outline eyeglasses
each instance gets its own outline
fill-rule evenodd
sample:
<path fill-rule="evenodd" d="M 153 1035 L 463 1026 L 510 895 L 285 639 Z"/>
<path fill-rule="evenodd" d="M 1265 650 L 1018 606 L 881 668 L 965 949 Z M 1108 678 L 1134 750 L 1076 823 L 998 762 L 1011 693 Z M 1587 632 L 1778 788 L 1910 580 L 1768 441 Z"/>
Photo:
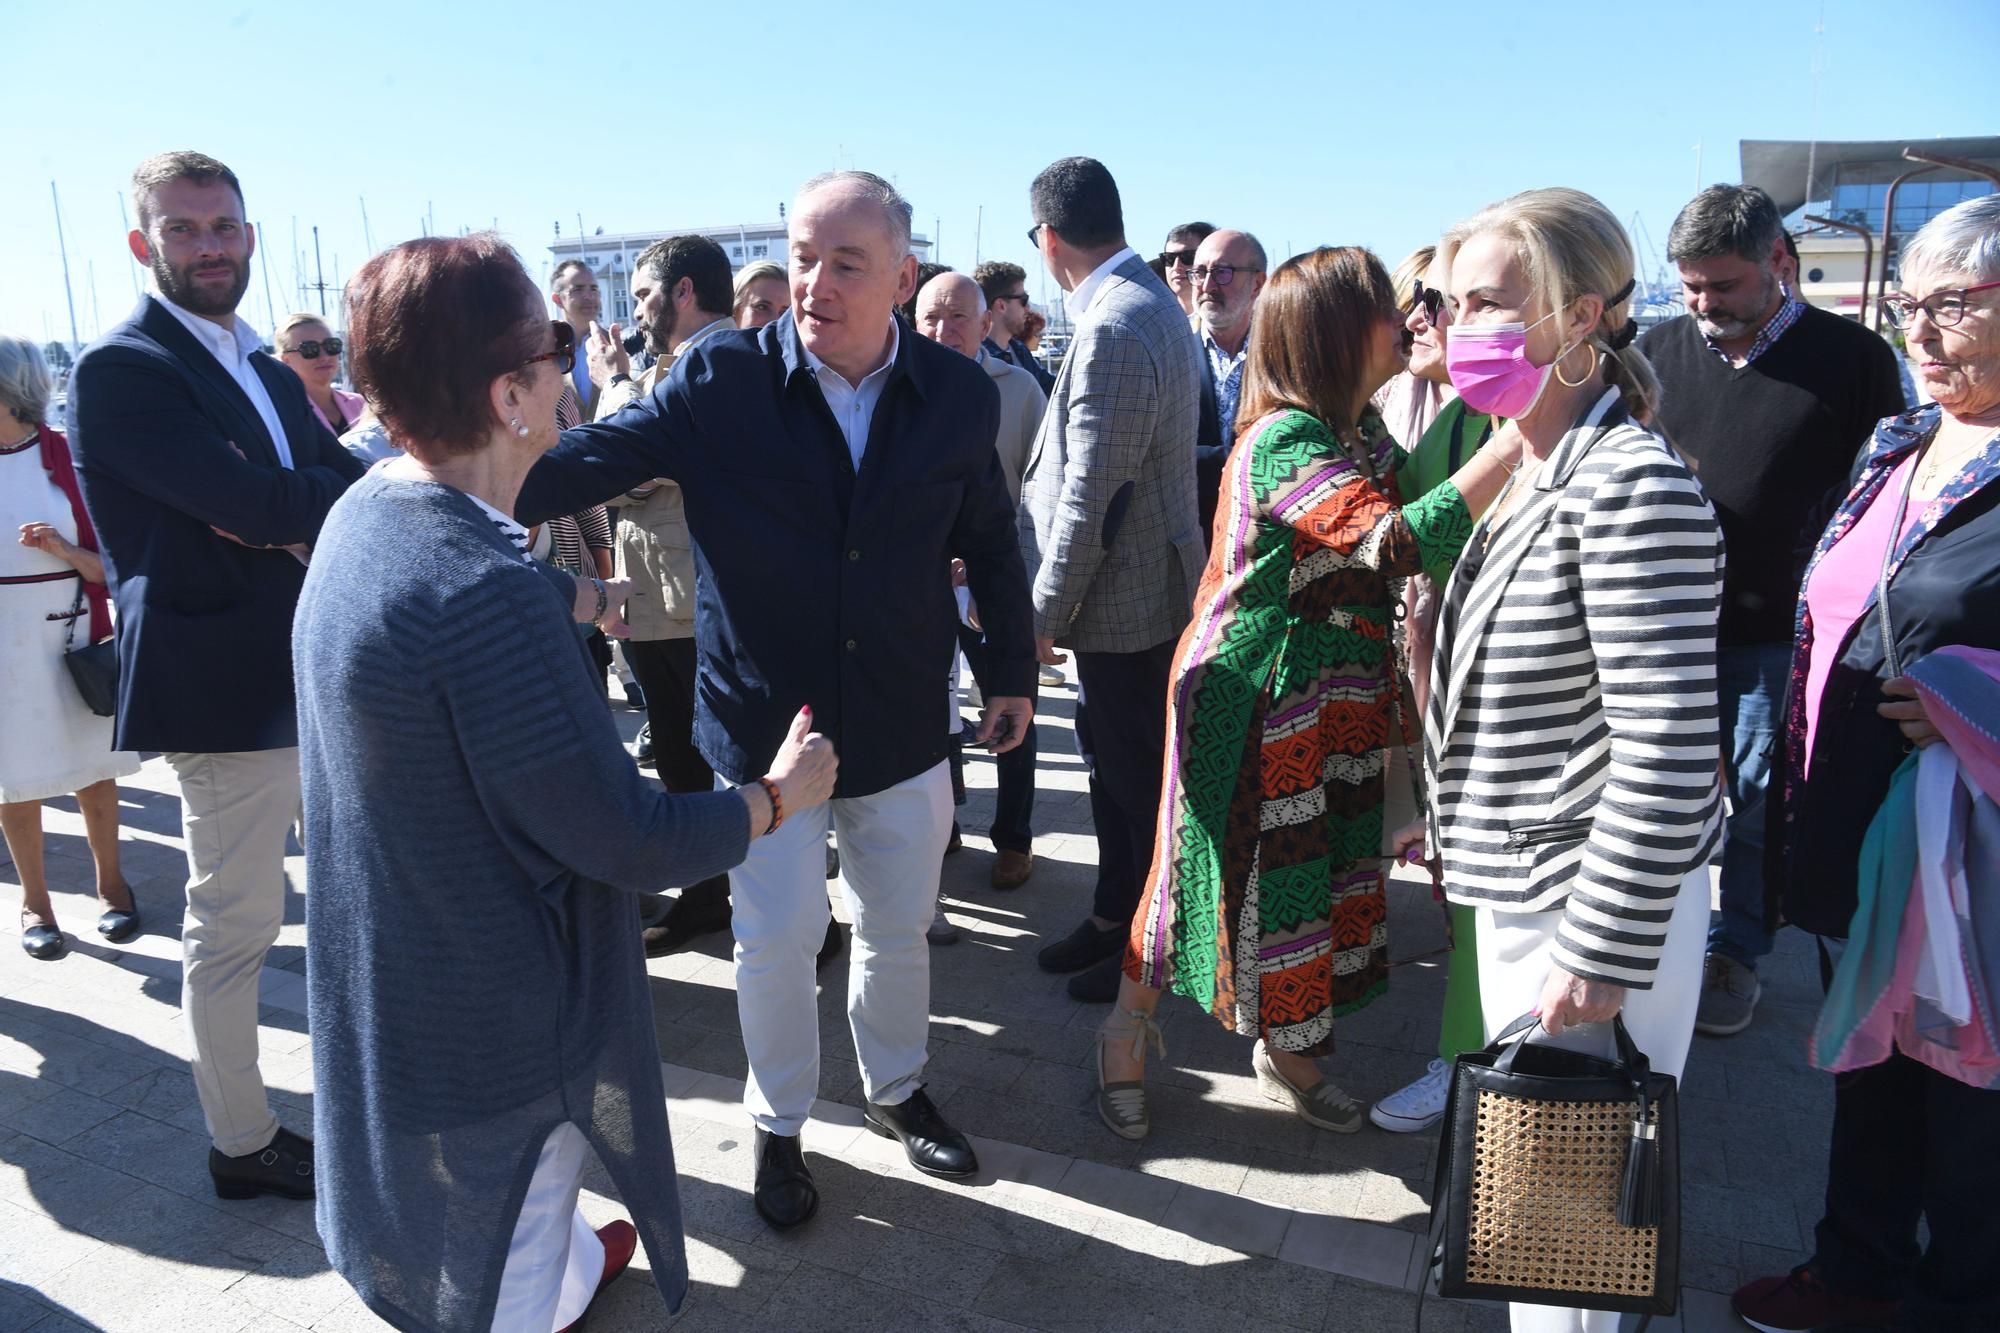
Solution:
<path fill-rule="evenodd" d="M 1158 257 L 1158 261 L 1163 269 L 1178 267 L 1188 267 L 1192 265 L 1195 252 L 1190 250 L 1163 251 Z"/>
<path fill-rule="evenodd" d="M 556 345 L 554 351 L 527 358 L 520 364 L 524 367 L 543 361 L 556 361 L 559 372 L 566 376 L 574 370 L 576 355 L 576 344 L 574 331 L 567 322 L 558 320 L 551 323 Z"/>
<path fill-rule="evenodd" d="M 993 298 L 993 304 L 997 304 L 1010 301 L 1018 301 L 1024 306 L 1028 305 L 1030 298 L 1026 292 L 999 295 Z"/>
<path fill-rule="evenodd" d="M 1031 245 L 1039 251 L 1039 234 L 1046 224 L 1038 223 L 1027 230 L 1027 237 Z"/>
<path fill-rule="evenodd" d="M 1443 325 L 1447 312 L 1446 297 L 1440 290 L 1426 286 L 1420 279 L 1415 281 L 1412 308 L 1421 307 L 1427 322 L 1434 326 Z"/>
<path fill-rule="evenodd" d="M 1899 292 L 1886 298 L 1882 302 L 1883 311 L 1891 325 L 1898 329 L 1908 328 L 1918 312 L 1924 313 L 1935 327 L 1942 328 L 1953 327 L 1961 321 L 1968 308 L 1965 298 L 1970 294 L 2000 286 L 2000 281 L 1992 281 L 1962 288 L 1940 290 L 1919 301 Z"/>
<path fill-rule="evenodd" d="M 1200 284 L 1212 281 L 1219 287 L 1229 286 L 1238 272 L 1261 273 L 1263 270 L 1253 267 L 1218 264 L 1211 266 L 1197 266 L 1190 269 L 1188 275 L 1193 282 Z"/>
<path fill-rule="evenodd" d="M 344 345 L 341 339 L 330 337 L 322 340 L 306 340 L 284 350 L 289 353 L 295 353 L 308 360 L 317 359 L 322 353 L 331 357 L 338 357 L 341 353 Z"/>

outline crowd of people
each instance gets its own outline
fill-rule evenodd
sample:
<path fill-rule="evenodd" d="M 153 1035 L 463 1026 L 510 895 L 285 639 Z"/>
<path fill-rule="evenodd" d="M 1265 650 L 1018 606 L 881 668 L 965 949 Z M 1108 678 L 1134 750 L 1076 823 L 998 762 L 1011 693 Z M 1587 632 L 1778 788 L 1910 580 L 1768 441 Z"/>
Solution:
<path fill-rule="evenodd" d="M 182 998 L 216 1194 L 313 1199 L 331 1262 L 379 1316 L 406 1329 L 567 1330 L 643 1245 L 669 1308 L 686 1297 L 686 1258 L 644 958 L 732 932 L 757 1214 L 778 1230 L 807 1225 L 820 1203 L 804 1136 L 820 1077 L 816 977 L 847 950 L 847 1009 L 869 1127 L 930 1176 L 972 1177 L 977 1153 L 925 1093 L 932 945 L 953 937 L 937 903 L 964 747 L 994 758 L 993 890 L 1031 879 L 1039 692 L 1070 681 L 1098 851 L 1094 893 L 1035 958 L 1080 1001 L 1109 1006 L 1094 1059 L 1104 1126 L 1128 1140 L 1151 1132 L 1145 1065 L 1166 1053 L 1155 1009 L 1171 991 L 1239 1034 L 1264 1095 L 1324 1130 L 1418 1132 L 1443 1118 L 1452 1059 L 1533 1014 L 1546 1041 L 1609 1056 L 1615 1014 L 1661 1074 L 1679 1074 L 1697 1031 L 1729 1037 L 1755 1022 L 1758 965 L 1787 921 L 1817 936 L 1829 978 L 1877 899 L 1883 831 L 1912 748 L 1997 773 L 1994 718 L 1942 719 L 1923 664 L 2000 650 L 2000 195 L 1956 205 L 1907 242 L 1886 307 L 1924 397 L 1911 402 L 1889 342 L 1799 300 L 1791 241 L 1762 190 L 1720 184 L 1689 201 L 1668 237 L 1687 313 L 1641 331 L 1632 244 L 1604 204 L 1571 188 L 1532 189 L 1479 209 L 1391 269 L 1365 247 L 1325 246 L 1274 263 L 1249 230 L 1189 222 L 1150 260 L 1129 245 L 1117 183 L 1097 160 L 1062 158 L 1028 184 L 1035 258 L 1061 287 L 1071 338 L 1048 367 L 1023 265 L 919 266 L 905 198 L 881 176 L 841 170 L 807 180 L 788 211 L 788 263 L 733 267 L 708 237 L 666 236 L 634 261 L 632 331 L 605 321 L 598 273 L 567 259 L 542 289 L 496 235 L 411 240 L 372 257 L 346 288 L 343 327 L 297 313 L 265 339 L 238 315 L 254 247 L 238 176 L 212 157 L 176 151 L 135 170 L 131 243 L 152 290 L 71 372 L 65 432 L 36 346 L 0 336 L 0 500 L 20 539 L 0 563 L 0 630 L 10 721 L 0 736 L 0 824 L 23 885 L 21 945 L 38 960 L 65 952 L 41 868 L 40 802 L 73 791 L 87 823 L 108 942 L 144 929 L 117 862 L 117 780 L 162 751 L 179 779 L 188 859 Z M 2000 1092 L 1908 1042 L 1841 1074 L 1815 1255 L 1733 1298 L 1755 1328 L 1996 1326 L 2000 1263 L 1989 1224 Z M 1387 866 L 1424 866 L 1453 926 L 1437 1059 L 1420 1079 L 1365 1108 L 1321 1071 L 1342 1022 L 1388 988 Z M 280 1124 L 257 1068 L 258 972 L 283 920 L 285 851 L 295 827 L 306 857 L 313 1133 Z M 594 1230 L 576 1204 L 593 1153 L 631 1216 Z M 1964 836 L 1925 850 L 1974 895 L 1997 881 Z M 90 706 L 77 651 L 115 643 L 116 706 Z M 1610 1329 L 1610 1313 L 1514 1305 L 1515 1329 Z M 613 669 L 647 714 L 636 765 L 605 702 Z M 980 689 L 979 722 L 961 726 L 959 662 Z M 853 927 L 843 935 L 827 894 L 837 876 Z"/>

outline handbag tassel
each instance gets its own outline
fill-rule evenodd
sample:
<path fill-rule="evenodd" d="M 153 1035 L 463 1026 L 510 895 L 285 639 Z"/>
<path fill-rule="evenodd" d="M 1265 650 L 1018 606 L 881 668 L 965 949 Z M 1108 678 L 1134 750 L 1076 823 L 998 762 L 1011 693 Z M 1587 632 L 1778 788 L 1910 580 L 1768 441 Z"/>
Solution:
<path fill-rule="evenodd" d="M 1656 1125 L 1643 1099 L 1632 1128 L 1618 1211 L 1618 1224 L 1631 1228 L 1653 1227 L 1659 1225 L 1661 1206 L 1661 1175 Z"/>

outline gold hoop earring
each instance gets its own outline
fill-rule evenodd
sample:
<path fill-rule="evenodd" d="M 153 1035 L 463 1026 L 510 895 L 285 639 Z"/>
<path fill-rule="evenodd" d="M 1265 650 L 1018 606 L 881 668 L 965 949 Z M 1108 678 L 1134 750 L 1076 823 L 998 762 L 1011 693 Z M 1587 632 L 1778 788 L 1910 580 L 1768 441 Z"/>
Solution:
<path fill-rule="evenodd" d="M 1581 387 L 1588 383 L 1597 368 L 1597 358 L 1599 354 L 1595 348 L 1588 348 L 1588 344 L 1581 344 L 1592 352 L 1593 361 L 1591 366 L 1582 377 L 1573 382 L 1567 379 L 1561 368 L 1561 359 L 1554 363 L 1553 371 L 1557 381 L 1566 387 L 1573 388 Z"/>

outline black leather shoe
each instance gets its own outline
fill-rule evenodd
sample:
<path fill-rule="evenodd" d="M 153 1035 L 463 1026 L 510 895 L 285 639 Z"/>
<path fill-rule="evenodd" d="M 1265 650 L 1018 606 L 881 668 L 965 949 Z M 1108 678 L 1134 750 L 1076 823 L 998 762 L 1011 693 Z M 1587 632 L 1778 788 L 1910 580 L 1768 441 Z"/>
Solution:
<path fill-rule="evenodd" d="M 1037 964 L 1045 970 L 1060 973 L 1074 972 L 1122 953 L 1129 932 L 1123 925 L 1100 930 L 1087 917 L 1069 936 L 1040 950 L 1037 955 Z"/>
<path fill-rule="evenodd" d="M 23 912 L 20 941 L 24 951 L 37 960 L 54 960 L 65 952 L 66 942 L 62 933 L 56 925 L 44 923 L 29 925 L 30 917 Z"/>
<path fill-rule="evenodd" d="M 726 880 L 713 888 L 705 883 L 686 888 L 658 922 L 641 931 L 647 957 L 662 956 L 684 947 L 700 936 L 730 929 L 732 920 Z"/>
<path fill-rule="evenodd" d="M 823 973 L 826 969 L 841 953 L 845 942 L 845 937 L 837 920 L 829 920 L 825 938 L 815 960 L 815 973 Z"/>
<path fill-rule="evenodd" d="M 1087 1003 L 1110 1003 L 1116 1000 L 1122 976 L 1123 953 L 1116 954 L 1071 977 L 1067 983 L 1067 991 L 1072 998 Z"/>
<path fill-rule="evenodd" d="M 644 767 L 653 767 L 655 763 L 655 752 L 649 722 L 642 726 L 635 743 L 633 754 L 637 765 Z"/>
<path fill-rule="evenodd" d="M 291 1199 L 306 1200 L 314 1198 L 313 1146 L 310 1140 L 281 1127 L 269 1145 L 262 1151 L 241 1156 L 226 1156 L 212 1147 L 209 1152 L 209 1170 L 216 1195 L 227 1200 L 249 1199 L 263 1193 Z"/>
<path fill-rule="evenodd" d="M 943 1118 L 922 1088 L 903 1101 L 892 1105 L 869 1103 L 864 1108 L 864 1123 L 875 1134 L 900 1140 L 912 1165 L 926 1174 L 955 1179 L 975 1174 L 979 1168 L 976 1157 L 966 1137 L 951 1127 Z"/>
<path fill-rule="evenodd" d="M 101 914 L 96 924 L 97 931 L 106 942 L 116 944 L 126 942 L 141 932 L 143 921 L 135 900 L 132 907 L 126 910 L 107 910 Z"/>
<path fill-rule="evenodd" d="M 757 1161 L 753 1199 L 758 1212 L 774 1229 L 785 1230 L 801 1225 L 813 1216 L 818 1206 L 818 1194 L 810 1172 L 804 1163 L 800 1136 L 776 1135 L 759 1128 L 754 1135 Z"/>

